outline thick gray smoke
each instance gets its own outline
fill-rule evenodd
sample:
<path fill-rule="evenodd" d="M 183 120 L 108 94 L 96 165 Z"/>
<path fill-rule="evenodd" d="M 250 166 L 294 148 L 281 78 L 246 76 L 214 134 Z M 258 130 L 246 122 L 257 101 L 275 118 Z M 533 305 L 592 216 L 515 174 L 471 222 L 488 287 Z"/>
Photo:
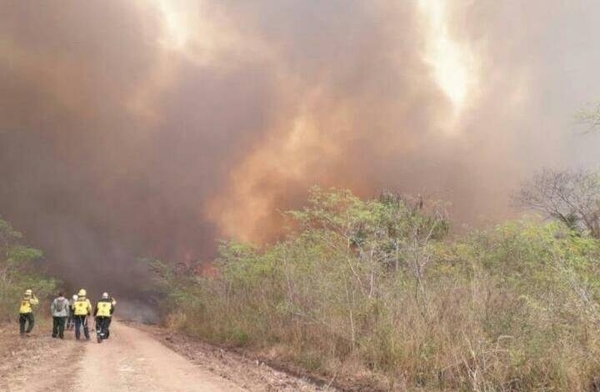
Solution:
<path fill-rule="evenodd" d="M 461 0 L 369 1 L 239 1 L 165 0 L 118 2 L 68 0 L 59 3 L 0 1 L 0 213 L 46 251 L 49 262 L 71 285 L 113 290 L 124 296 L 134 296 L 146 279 L 135 259 L 143 255 L 172 260 L 192 260 L 212 257 L 218 236 L 262 241 L 278 233 L 277 209 L 291 208 L 302 200 L 310 184 L 347 187 L 364 196 L 385 188 L 449 200 L 457 220 L 477 225 L 509 215 L 507 197 L 522 178 L 541 166 L 598 165 L 597 138 L 580 136 L 572 123 L 572 112 L 600 94 L 600 47 L 593 42 L 600 29 L 594 19 L 600 5 L 590 1 L 466 2 Z"/>

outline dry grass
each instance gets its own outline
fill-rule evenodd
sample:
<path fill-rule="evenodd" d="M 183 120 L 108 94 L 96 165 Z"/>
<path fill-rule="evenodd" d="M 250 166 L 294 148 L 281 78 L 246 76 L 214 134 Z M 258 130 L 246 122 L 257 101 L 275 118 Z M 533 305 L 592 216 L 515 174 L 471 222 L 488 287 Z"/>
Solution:
<path fill-rule="evenodd" d="M 473 233 L 464 239 L 430 241 L 419 245 L 397 263 L 382 263 L 380 257 L 372 257 L 389 242 L 373 242 L 370 248 L 358 249 L 344 237 L 319 230 L 304 231 L 282 243 L 260 250 L 231 243 L 222 249 L 218 276 L 207 278 L 173 275 L 169 282 L 172 311 L 169 325 L 211 342 L 234 345 L 273 355 L 345 385 L 359 385 L 358 390 L 513 392 L 520 391 L 592 391 L 600 375 L 600 336 L 597 305 L 600 272 L 597 263 L 600 247 L 595 239 L 571 235 L 558 225 L 510 223 L 487 232 Z M 429 258 L 425 268 L 416 275 L 408 257 Z"/>

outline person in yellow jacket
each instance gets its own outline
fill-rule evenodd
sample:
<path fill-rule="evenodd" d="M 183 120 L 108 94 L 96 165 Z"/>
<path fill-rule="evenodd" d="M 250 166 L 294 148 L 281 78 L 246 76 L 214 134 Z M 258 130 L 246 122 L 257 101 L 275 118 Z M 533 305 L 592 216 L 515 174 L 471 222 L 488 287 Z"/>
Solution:
<path fill-rule="evenodd" d="M 85 289 L 81 289 L 78 293 L 78 299 L 74 303 L 73 307 L 74 311 L 75 329 L 75 336 L 78 341 L 81 335 L 81 328 L 83 327 L 84 336 L 88 341 L 90 338 L 88 323 L 88 316 L 90 316 L 92 312 L 92 305 L 90 301 L 87 297 L 87 293 Z"/>
<path fill-rule="evenodd" d="M 33 311 L 33 307 L 39 304 L 39 301 L 33 293 L 31 289 L 27 289 L 20 303 L 19 315 L 20 335 L 23 336 L 30 333 L 33 328 L 35 323 Z M 25 327 L 27 323 L 27 329 Z"/>
<path fill-rule="evenodd" d="M 109 328 L 113 313 L 115 309 L 116 299 L 109 297 L 108 293 L 102 293 L 102 298 L 97 303 L 94 312 L 96 328 L 97 339 L 98 343 L 101 343 L 103 339 L 108 339 L 110 334 L 109 332 Z"/>

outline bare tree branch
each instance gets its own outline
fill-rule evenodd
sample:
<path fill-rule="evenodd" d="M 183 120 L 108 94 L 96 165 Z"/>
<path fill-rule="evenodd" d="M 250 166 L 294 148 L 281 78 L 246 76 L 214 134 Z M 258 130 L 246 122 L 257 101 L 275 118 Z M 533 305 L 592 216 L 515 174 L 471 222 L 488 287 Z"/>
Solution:
<path fill-rule="evenodd" d="M 524 184 L 514 199 L 518 206 L 540 212 L 547 217 L 561 221 L 570 228 L 577 231 L 587 231 L 595 238 L 600 238 L 600 178 L 598 174 L 582 170 L 575 171 L 563 170 L 565 171 L 543 170 Z"/>

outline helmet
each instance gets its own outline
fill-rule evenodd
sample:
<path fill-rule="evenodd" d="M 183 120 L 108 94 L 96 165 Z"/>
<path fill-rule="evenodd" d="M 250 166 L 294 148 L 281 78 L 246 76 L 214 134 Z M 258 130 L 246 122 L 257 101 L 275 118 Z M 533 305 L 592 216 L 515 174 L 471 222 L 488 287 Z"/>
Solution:
<path fill-rule="evenodd" d="M 32 291 L 31 289 L 27 289 L 25 292 L 25 295 L 31 296 L 32 295 Z"/>
<path fill-rule="evenodd" d="M 78 298 L 78 296 L 77 295 L 73 295 L 72 298 L 75 302 Z"/>
<path fill-rule="evenodd" d="M 109 294 L 106 292 L 105 291 L 102 295 L 103 300 L 104 299 L 108 299 L 109 298 Z"/>
<path fill-rule="evenodd" d="M 87 293 L 85 289 L 80 289 L 78 293 L 78 296 L 80 297 L 84 297 L 88 294 Z"/>

